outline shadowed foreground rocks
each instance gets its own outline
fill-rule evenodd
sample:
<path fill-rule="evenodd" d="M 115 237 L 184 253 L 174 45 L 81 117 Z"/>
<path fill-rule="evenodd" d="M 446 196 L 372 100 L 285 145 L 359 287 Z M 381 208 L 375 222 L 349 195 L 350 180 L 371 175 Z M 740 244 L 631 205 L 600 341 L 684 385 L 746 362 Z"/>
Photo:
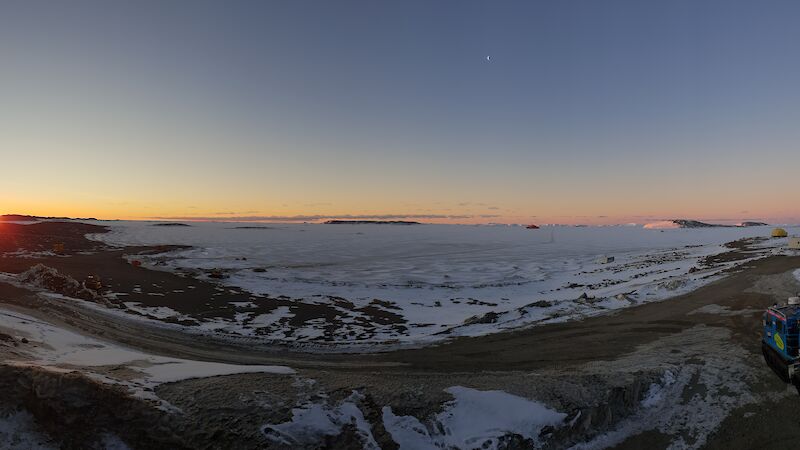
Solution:
<path fill-rule="evenodd" d="M 155 408 L 148 402 L 128 396 L 122 388 L 93 381 L 77 372 L 53 371 L 32 367 L 2 365 L 0 369 L 0 408 L 7 411 L 24 410 L 33 415 L 39 425 L 56 440 L 61 442 L 62 448 L 72 449 L 99 448 L 103 433 L 114 433 L 135 448 L 172 449 L 188 448 L 186 439 L 177 431 L 185 426 L 176 415 L 171 415 L 162 410 Z"/>

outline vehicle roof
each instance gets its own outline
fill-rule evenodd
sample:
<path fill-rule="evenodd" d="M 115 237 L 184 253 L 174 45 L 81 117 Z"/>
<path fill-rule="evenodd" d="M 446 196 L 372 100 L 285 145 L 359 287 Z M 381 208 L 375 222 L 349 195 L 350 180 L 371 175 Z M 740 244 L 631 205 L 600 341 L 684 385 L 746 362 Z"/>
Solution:
<path fill-rule="evenodd" d="M 784 316 L 788 318 L 795 318 L 800 312 L 800 305 L 793 305 L 783 304 L 785 305 L 772 306 L 768 309 L 780 314 L 780 315 Z"/>

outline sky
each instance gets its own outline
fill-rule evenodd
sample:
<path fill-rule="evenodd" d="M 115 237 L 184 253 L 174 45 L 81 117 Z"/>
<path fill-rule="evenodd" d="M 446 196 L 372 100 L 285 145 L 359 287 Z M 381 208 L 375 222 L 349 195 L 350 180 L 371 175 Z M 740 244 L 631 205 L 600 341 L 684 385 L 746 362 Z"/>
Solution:
<path fill-rule="evenodd" d="M 9 0 L 0 5 L 0 212 L 126 219 L 183 219 L 313 220 L 330 217 L 409 218 L 432 222 L 623 223 L 678 218 L 725 221 L 753 219 L 784 223 L 800 221 L 798 187 L 800 120 L 800 3 L 791 1 L 473 1 L 463 0 L 415 1 L 69 1 Z"/>

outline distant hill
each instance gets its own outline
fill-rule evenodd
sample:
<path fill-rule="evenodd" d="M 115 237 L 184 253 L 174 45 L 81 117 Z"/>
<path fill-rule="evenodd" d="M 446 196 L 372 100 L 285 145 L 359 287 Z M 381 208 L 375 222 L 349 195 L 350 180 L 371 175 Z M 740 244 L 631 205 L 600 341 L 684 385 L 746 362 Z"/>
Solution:
<path fill-rule="evenodd" d="M 0 216 L 0 221 L 36 221 L 41 219 L 33 216 L 23 215 L 10 214 L 8 215 L 4 215 Z"/>
<path fill-rule="evenodd" d="M 737 225 L 739 227 L 745 227 L 764 226 L 768 226 L 769 224 L 761 222 L 748 221 L 744 221 Z"/>
<path fill-rule="evenodd" d="M 80 218 L 58 217 L 30 216 L 32 215 L 7 214 L 5 215 L 0 215 L 0 222 L 16 222 L 27 221 L 58 220 L 72 221 L 73 220 L 77 221 L 98 220 L 95 218 Z"/>
<path fill-rule="evenodd" d="M 409 221 L 393 221 L 371 220 L 329 220 L 324 222 L 324 224 L 369 224 L 392 225 L 417 225 L 421 222 Z"/>
<path fill-rule="evenodd" d="M 681 228 L 698 228 L 721 227 L 729 227 L 729 225 L 711 224 L 699 221 L 693 220 L 681 219 L 677 219 L 672 221 Z"/>
<path fill-rule="evenodd" d="M 683 219 L 673 219 L 675 220 L 670 220 L 651 223 L 644 225 L 644 228 L 651 229 L 687 228 L 706 228 L 729 227 L 744 227 L 765 226 L 769 224 L 760 222 L 746 221 L 736 225 L 714 224 L 707 223 L 695 220 Z"/>

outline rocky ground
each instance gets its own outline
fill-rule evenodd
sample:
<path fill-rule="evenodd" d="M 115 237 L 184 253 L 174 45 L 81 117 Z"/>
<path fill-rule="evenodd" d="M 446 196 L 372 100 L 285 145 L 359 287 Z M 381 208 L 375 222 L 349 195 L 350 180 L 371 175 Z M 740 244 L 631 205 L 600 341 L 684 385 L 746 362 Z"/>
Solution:
<path fill-rule="evenodd" d="M 109 305 L 92 309 L 63 297 L 47 295 L 45 287 L 22 287 L 12 279 L 0 283 L 0 306 L 55 325 L 157 355 L 236 364 L 280 364 L 296 370 L 290 375 L 251 373 L 189 379 L 157 384 L 151 398 L 131 395 L 130 389 L 97 377 L 125 379 L 126 369 L 36 364 L 34 340 L 0 328 L 0 416 L 29 426 L 12 428 L 0 426 L 0 437 L 7 437 L 8 447 L 110 448 L 121 445 L 140 448 L 398 448 L 398 438 L 392 434 L 392 417 L 414 418 L 429 436 L 445 436 L 446 414 L 455 397 L 447 390 L 458 385 L 480 391 L 499 391 L 536 401 L 564 416 L 557 423 L 541 427 L 534 436 L 510 432 L 469 443 L 476 448 L 486 443 L 497 448 L 788 448 L 800 438 L 797 392 L 780 381 L 764 364 L 760 352 L 760 315 L 765 307 L 800 292 L 800 285 L 791 272 L 800 267 L 800 257 L 778 256 L 747 263 L 722 280 L 668 301 L 646 304 L 589 319 L 473 338 L 456 338 L 436 346 L 373 354 L 304 354 L 253 342 L 192 336 L 106 311 Z M 66 255 L 43 255 L 47 263 L 86 287 L 85 280 L 100 264 L 113 265 L 122 255 L 82 243 L 78 236 L 61 230 L 74 244 Z M 0 257 L 0 272 L 20 274 L 36 264 L 27 256 Z M 317 411 L 324 425 L 301 433 L 291 422 L 300 415 Z M 30 236 L 16 238 L 16 248 L 45 252 L 53 244 Z M 140 276 L 161 286 L 172 282 L 169 274 L 140 269 Z M 127 264 L 111 282 L 135 283 Z M 19 439 L 36 435 L 38 447 Z M 196 284 L 211 296 L 215 287 Z M 732 244 L 730 252 L 747 251 Z"/>

